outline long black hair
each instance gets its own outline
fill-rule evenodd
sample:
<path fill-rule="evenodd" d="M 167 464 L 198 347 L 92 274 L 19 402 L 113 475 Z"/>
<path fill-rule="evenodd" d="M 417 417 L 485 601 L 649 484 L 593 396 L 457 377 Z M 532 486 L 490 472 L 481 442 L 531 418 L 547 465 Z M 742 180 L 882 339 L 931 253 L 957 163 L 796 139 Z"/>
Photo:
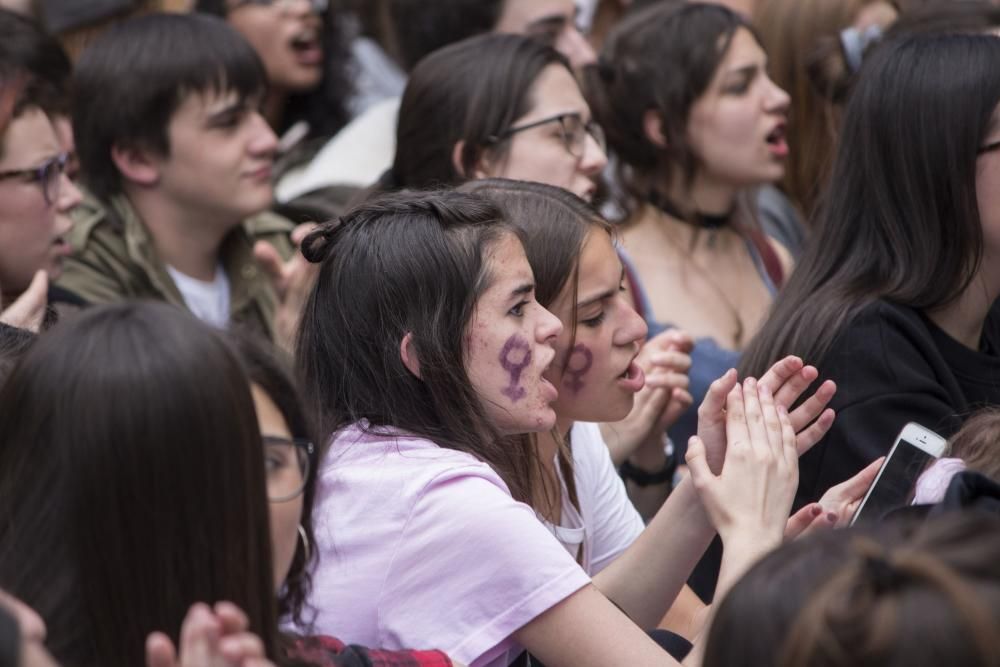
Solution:
<path fill-rule="evenodd" d="M 192 316 L 165 304 L 132 303 L 94 308 L 43 336 L 22 358 L 0 393 L 0 586 L 39 612 L 48 626 L 47 647 L 63 667 L 93 666 L 130 667 L 144 663 L 145 638 L 154 630 L 166 631 L 177 643 L 180 625 L 192 603 L 228 600 L 242 607 L 272 661 L 280 658 L 262 444 L 248 382 L 238 359 L 218 334 Z"/>
<path fill-rule="evenodd" d="M 741 364 L 742 373 L 757 375 L 786 354 L 796 354 L 819 365 L 836 336 L 864 306 L 880 298 L 924 311 L 950 304 L 970 286 L 983 258 L 983 238 L 976 192 L 977 151 L 988 130 L 1000 98 L 1000 39 L 986 34 L 922 34 L 883 44 L 865 65 L 845 112 L 844 125 L 828 194 L 801 262 L 775 303 L 767 321 L 744 354 Z"/>

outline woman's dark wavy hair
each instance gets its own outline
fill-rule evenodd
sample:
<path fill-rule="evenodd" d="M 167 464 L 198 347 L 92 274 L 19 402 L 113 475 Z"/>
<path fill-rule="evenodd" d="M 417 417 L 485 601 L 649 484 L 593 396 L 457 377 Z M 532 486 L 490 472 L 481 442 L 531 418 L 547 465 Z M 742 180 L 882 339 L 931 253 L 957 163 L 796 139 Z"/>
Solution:
<path fill-rule="evenodd" d="M 494 245 L 514 230 L 498 208 L 482 197 L 450 191 L 383 195 L 362 205 L 338 220 L 322 226 L 305 239 L 301 250 L 309 261 L 322 263 L 317 281 L 304 309 L 297 344 L 297 361 L 312 412 L 317 416 L 320 436 L 327 441 L 334 431 L 365 419 L 372 427 L 392 427 L 420 435 L 442 446 L 471 453 L 492 466 L 505 481 L 516 499 L 530 503 L 532 471 L 537 457 L 525 441 L 511 447 L 491 423 L 465 369 L 465 335 L 477 301 L 491 283 L 488 255 Z M 420 377 L 411 374 L 400 358 L 401 340 L 409 333 L 420 365 Z"/>
<path fill-rule="evenodd" d="M 505 157 L 509 142 L 496 140 L 532 108 L 531 88 L 541 72 L 550 65 L 562 66 L 572 73 L 571 67 L 563 55 L 531 38 L 517 35 L 491 34 L 470 38 L 436 51 L 419 62 L 412 72 L 402 99 L 398 118 L 396 152 L 390 178 L 382 184 L 389 188 L 423 188 L 457 184 L 465 180 L 484 155 L 501 162 Z M 453 149 L 461 141 L 464 145 L 459 159 L 461 170 L 453 163 Z"/>
<path fill-rule="evenodd" d="M 228 600 L 242 607 L 272 660 L 278 658 L 277 620 L 262 445 L 247 378 L 236 356 L 218 334 L 188 314 L 162 303 L 133 303 L 94 308 L 45 334 L 23 357 L 0 392 L 0 586 L 40 612 L 48 627 L 48 649 L 64 667 L 133 667 L 144 663 L 145 638 L 152 630 L 166 631 L 177 643 L 180 625 L 192 603 Z"/>
<path fill-rule="evenodd" d="M 659 2 L 628 14 L 607 38 L 597 64 L 584 70 L 584 90 L 595 119 L 604 129 L 610 150 L 617 156 L 616 179 L 624 189 L 620 204 L 629 217 L 647 201 L 656 184 L 672 178 L 678 171 L 690 184 L 700 163 L 688 140 L 687 128 L 691 107 L 708 88 L 738 29 L 746 29 L 760 41 L 747 19 L 722 5 L 682 2 Z M 644 118 L 648 111 L 655 111 L 660 119 L 667 147 L 657 146 L 646 136 Z"/>
<path fill-rule="evenodd" d="M 315 432 L 298 389 L 291 366 L 278 349 L 269 341 L 245 331 L 233 330 L 226 335 L 243 366 L 250 382 L 258 386 L 277 407 L 293 438 L 299 438 L 314 443 L 314 450 L 310 462 L 310 473 L 302 494 L 303 503 L 300 524 L 310 545 L 315 544 L 312 521 L 312 508 L 317 486 L 317 472 L 321 454 L 316 445 Z M 312 563 L 301 541 L 297 545 L 292 562 L 277 600 L 278 617 L 292 619 L 298 627 L 308 627 L 312 620 L 306 617 L 306 603 L 311 587 L 310 567 Z"/>
<path fill-rule="evenodd" d="M 304 121 L 310 126 L 307 138 L 325 139 L 333 136 L 350 121 L 349 101 L 354 92 L 351 64 L 351 55 L 347 34 L 340 14 L 335 8 L 322 13 L 321 41 L 324 57 L 321 81 L 315 89 L 289 95 L 282 116 L 281 126 L 273 129 L 280 135 L 297 122 Z M 227 16 L 226 0 L 195 0 L 195 11 L 222 17 Z"/>
<path fill-rule="evenodd" d="M 1000 641 L 996 630 L 1000 622 L 1000 520 L 991 514 L 968 511 L 943 515 L 923 523 L 884 523 L 877 526 L 819 533 L 786 544 L 754 565 L 719 603 L 706 643 L 704 667 L 935 667 L 946 664 L 967 667 L 994 667 L 1000 659 Z"/>
<path fill-rule="evenodd" d="M 819 366 L 833 341 L 863 307 L 879 298 L 924 311 L 950 304 L 969 287 L 982 261 L 983 238 L 976 192 L 977 150 L 988 131 L 1000 98 L 1000 39 L 987 34 L 921 34 L 881 44 L 866 63 L 845 112 L 843 129 L 829 189 L 814 226 L 815 231 L 796 270 L 774 304 L 767 321 L 743 355 L 740 373 L 758 375 L 781 357 L 793 353 Z"/>

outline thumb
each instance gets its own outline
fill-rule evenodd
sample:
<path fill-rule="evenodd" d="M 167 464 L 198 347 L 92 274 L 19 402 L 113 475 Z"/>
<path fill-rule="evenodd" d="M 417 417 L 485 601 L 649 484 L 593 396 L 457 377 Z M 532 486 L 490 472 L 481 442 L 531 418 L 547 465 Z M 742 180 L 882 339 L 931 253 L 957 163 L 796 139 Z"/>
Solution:
<path fill-rule="evenodd" d="M 47 305 L 48 277 L 44 270 L 39 270 L 35 274 L 31 282 L 22 295 L 0 314 L 0 321 L 9 325 L 37 332 L 43 321 Z"/>
<path fill-rule="evenodd" d="M 704 489 L 713 483 L 715 479 L 715 475 L 711 472 L 706 459 L 706 449 L 704 443 L 701 438 L 695 435 L 689 439 L 687 451 L 685 455 L 685 460 L 688 466 L 693 483 L 697 489 Z"/>
<path fill-rule="evenodd" d="M 851 478 L 842 483 L 836 487 L 839 492 L 842 500 L 849 502 L 859 499 L 866 493 L 874 481 L 883 462 L 886 457 L 880 457 L 872 462 L 862 470 Z"/>

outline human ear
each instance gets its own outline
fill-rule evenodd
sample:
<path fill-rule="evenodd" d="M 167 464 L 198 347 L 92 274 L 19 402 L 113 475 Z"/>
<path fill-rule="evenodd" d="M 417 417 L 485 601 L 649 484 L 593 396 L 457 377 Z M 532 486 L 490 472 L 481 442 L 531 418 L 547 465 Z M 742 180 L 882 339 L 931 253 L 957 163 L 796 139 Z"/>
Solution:
<path fill-rule="evenodd" d="M 666 149 L 668 143 L 663 131 L 663 125 L 660 113 L 658 111 L 650 109 L 643 114 L 643 131 L 646 138 L 657 147 Z"/>
<path fill-rule="evenodd" d="M 112 160 L 124 179 L 145 186 L 153 186 L 158 182 L 160 174 L 158 168 L 149 151 L 138 147 L 125 147 L 116 144 L 112 146 L 111 153 Z"/>
<path fill-rule="evenodd" d="M 467 173 L 463 163 L 463 154 L 466 144 L 465 140 L 459 140 L 453 148 L 452 155 L 452 165 L 459 177 L 464 179 L 475 180 L 487 178 L 493 175 L 490 163 L 484 152 L 480 153 L 470 173 Z"/>
<path fill-rule="evenodd" d="M 400 353 L 401 359 L 405 367 L 417 378 L 421 379 L 419 360 L 417 356 L 413 340 L 413 336 L 412 332 L 408 332 L 404 336 L 400 344 Z"/>

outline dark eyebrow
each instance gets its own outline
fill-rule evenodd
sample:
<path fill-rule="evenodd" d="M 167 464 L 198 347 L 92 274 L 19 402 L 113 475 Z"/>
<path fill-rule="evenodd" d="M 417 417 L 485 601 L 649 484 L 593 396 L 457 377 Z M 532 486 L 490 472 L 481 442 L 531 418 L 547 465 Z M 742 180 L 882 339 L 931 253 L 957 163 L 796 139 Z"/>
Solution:
<path fill-rule="evenodd" d="M 527 295 L 533 292 L 536 286 L 532 283 L 526 283 L 512 290 L 510 294 L 511 297 Z"/>
<path fill-rule="evenodd" d="M 618 287 L 611 289 L 577 304 L 577 309 L 581 309 L 598 302 L 609 298 L 613 296 L 618 292 Z M 624 266 L 623 265 L 619 281 L 619 284 L 625 280 L 626 274 Z"/>
<path fill-rule="evenodd" d="M 246 100 L 240 100 L 236 102 L 210 114 L 209 115 L 207 121 L 210 124 L 216 123 L 228 116 L 241 113 L 247 110 L 249 106 Z"/>
<path fill-rule="evenodd" d="M 726 73 L 728 75 L 733 75 L 746 78 L 752 78 L 760 68 L 757 64 L 752 64 L 731 70 Z"/>
<path fill-rule="evenodd" d="M 569 23 L 569 18 L 564 15 L 558 14 L 547 16 L 539 18 L 529 23 L 527 27 L 527 32 L 542 31 L 549 29 L 556 31 L 562 30 Z"/>

